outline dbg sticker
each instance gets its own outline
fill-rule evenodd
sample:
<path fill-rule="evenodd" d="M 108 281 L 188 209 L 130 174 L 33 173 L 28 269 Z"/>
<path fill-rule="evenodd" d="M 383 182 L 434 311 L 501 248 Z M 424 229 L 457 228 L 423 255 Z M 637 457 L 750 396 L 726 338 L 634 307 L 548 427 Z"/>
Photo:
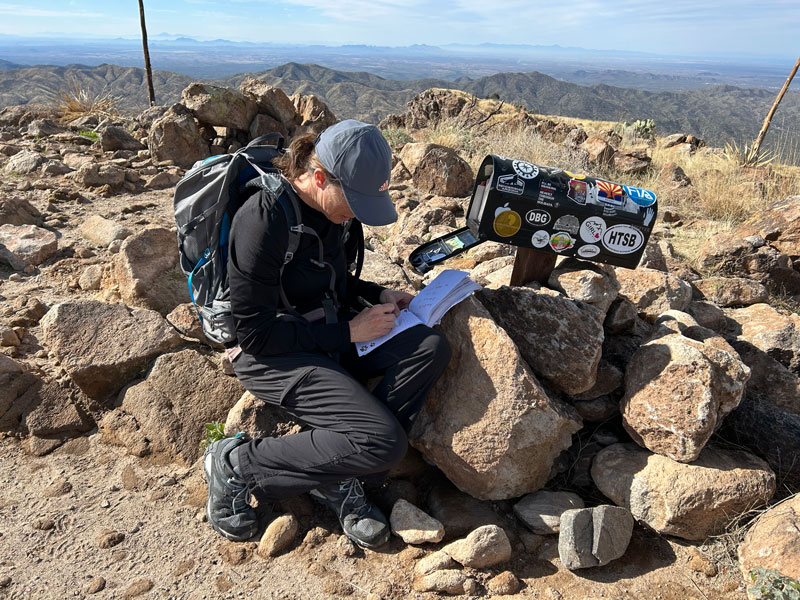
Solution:
<path fill-rule="evenodd" d="M 548 224 L 551 219 L 551 215 L 547 211 L 539 209 L 531 209 L 526 215 L 526 220 L 529 224 L 534 225 L 538 225 L 543 226 Z"/>

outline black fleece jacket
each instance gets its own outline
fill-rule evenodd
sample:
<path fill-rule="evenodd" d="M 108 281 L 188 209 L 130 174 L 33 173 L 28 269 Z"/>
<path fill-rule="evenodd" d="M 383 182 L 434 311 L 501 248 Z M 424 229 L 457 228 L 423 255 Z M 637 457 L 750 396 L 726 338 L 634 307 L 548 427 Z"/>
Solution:
<path fill-rule="evenodd" d="M 305 351 L 346 352 L 351 345 L 348 321 L 355 315 L 348 308 L 357 306 L 356 297 L 361 296 L 375 305 L 383 288 L 375 284 L 358 280 L 347 271 L 347 265 L 354 260 L 357 250 L 356 235 L 343 242 L 343 226 L 335 224 L 297 198 L 303 224 L 314 229 L 322 240 L 325 260 L 333 265 L 336 273 L 335 287 L 340 307 L 338 323 L 327 324 L 323 321 L 312 322 L 285 312 L 279 293 L 280 269 L 288 246 L 289 236 L 287 221 L 281 205 L 266 194 L 257 193 L 250 197 L 236 213 L 232 223 L 229 250 L 228 273 L 232 310 L 239 344 L 245 352 L 255 355 L 271 355 Z M 314 266 L 310 261 L 319 257 L 317 237 L 303 233 L 294 259 L 285 266 L 282 279 L 284 290 L 291 305 L 300 315 L 321 307 L 323 298 L 330 285 L 330 269 Z M 289 187 L 285 193 L 294 193 Z"/>

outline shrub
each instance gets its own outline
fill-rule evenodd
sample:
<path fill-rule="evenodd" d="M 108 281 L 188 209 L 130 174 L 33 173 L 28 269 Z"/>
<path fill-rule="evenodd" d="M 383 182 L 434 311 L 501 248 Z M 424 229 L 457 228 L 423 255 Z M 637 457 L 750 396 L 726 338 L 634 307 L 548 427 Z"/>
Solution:
<path fill-rule="evenodd" d="M 382 134 L 392 149 L 399 149 L 407 143 L 415 141 L 405 128 L 388 128 L 381 131 Z"/>
<path fill-rule="evenodd" d="M 82 131 L 78 134 L 81 136 L 90 139 L 95 142 L 99 139 L 99 137 L 97 133 L 93 131 Z"/>
<path fill-rule="evenodd" d="M 747 589 L 748 597 L 753 599 L 774 600 L 800 600 L 800 582 L 775 571 L 760 568 L 750 570 L 749 574 L 753 585 Z"/>
<path fill-rule="evenodd" d="M 93 93 L 79 85 L 77 81 L 73 79 L 66 90 L 60 90 L 57 94 L 54 105 L 62 122 L 69 122 L 81 117 L 93 115 L 101 118 L 118 116 L 116 106 L 120 100 L 109 93 Z"/>
<path fill-rule="evenodd" d="M 204 449 L 215 442 L 225 438 L 225 423 L 217 422 L 206 423 L 204 427 L 205 431 L 205 439 L 202 440 L 200 444 L 201 449 Z"/>

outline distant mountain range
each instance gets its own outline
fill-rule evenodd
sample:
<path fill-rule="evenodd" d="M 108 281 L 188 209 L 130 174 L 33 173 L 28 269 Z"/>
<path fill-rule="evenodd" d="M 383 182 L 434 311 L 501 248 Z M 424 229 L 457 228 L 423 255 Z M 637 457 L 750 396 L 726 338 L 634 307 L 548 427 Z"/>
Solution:
<path fill-rule="evenodd" d="M 558 80 L 538 72 L 520 73 L 500 73 L 475 79 L 463 77 L 451 82 L 443 79 L 391 80 L 370 73 L 338 71 L 312 64 L 289 63 L 251 75 L 283 89 L 288 95 L 296 92 L 319 95 L 340 118 L 355 118 L 376 123 L 388 114 L 405 112 L 406 103 L 418 93 L 432 87 L 456 88 L 483 98 L 496 94 L 505 101 L 522 105 L 537 113 L 599 120 L 630 121 L 652 117 L 662 135 L 677 132 L 695 133 L 717 146 L 732 140 L 743 142 L 754 139 L 775 96 L 773 90 L 747 89 L 721 85 L 699 90 L 672 92 L 651 92 L 600 84 L 583 86 Z M 122 107 L 131 110 L 143 110 L 147 105 L 144 73 L 142 69 L 105 64 L 98 66 L 35 67 L 0 70 L 0 106 L 50 101 L 58 90 L 67 88 L 72 82 L 95 93 L 107 92 L 120 98 Z M 800 93 L 788 92 L 774 120 L 770 138 L 783 137 L 782 143 L 799 143 L 796 123 L 800 122 Z M 155 71 L 154 76 L 157 101 L 164 104 L 178 102 L 181 90 L 196 79 L 166 71 Z M 221 85 L 237 87 L 246 74 L 212 82 Z"/>

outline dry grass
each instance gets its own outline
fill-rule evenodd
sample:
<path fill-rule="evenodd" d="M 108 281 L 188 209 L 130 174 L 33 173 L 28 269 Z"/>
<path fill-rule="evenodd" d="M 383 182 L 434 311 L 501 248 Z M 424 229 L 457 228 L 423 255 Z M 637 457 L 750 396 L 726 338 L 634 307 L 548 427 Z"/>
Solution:
<path fill-rule="evenodd" d="M 71 81 L 66 90 L 61 90 L 57 93 L 53 103 L 61 121 L 66 123 L 85 116 L 95 116 L 99 118 L 116 117 L 119 113 L 116 107 L 120 99 L 108 93 L 93 93 L 79 85 L 76 81 Z"/>

